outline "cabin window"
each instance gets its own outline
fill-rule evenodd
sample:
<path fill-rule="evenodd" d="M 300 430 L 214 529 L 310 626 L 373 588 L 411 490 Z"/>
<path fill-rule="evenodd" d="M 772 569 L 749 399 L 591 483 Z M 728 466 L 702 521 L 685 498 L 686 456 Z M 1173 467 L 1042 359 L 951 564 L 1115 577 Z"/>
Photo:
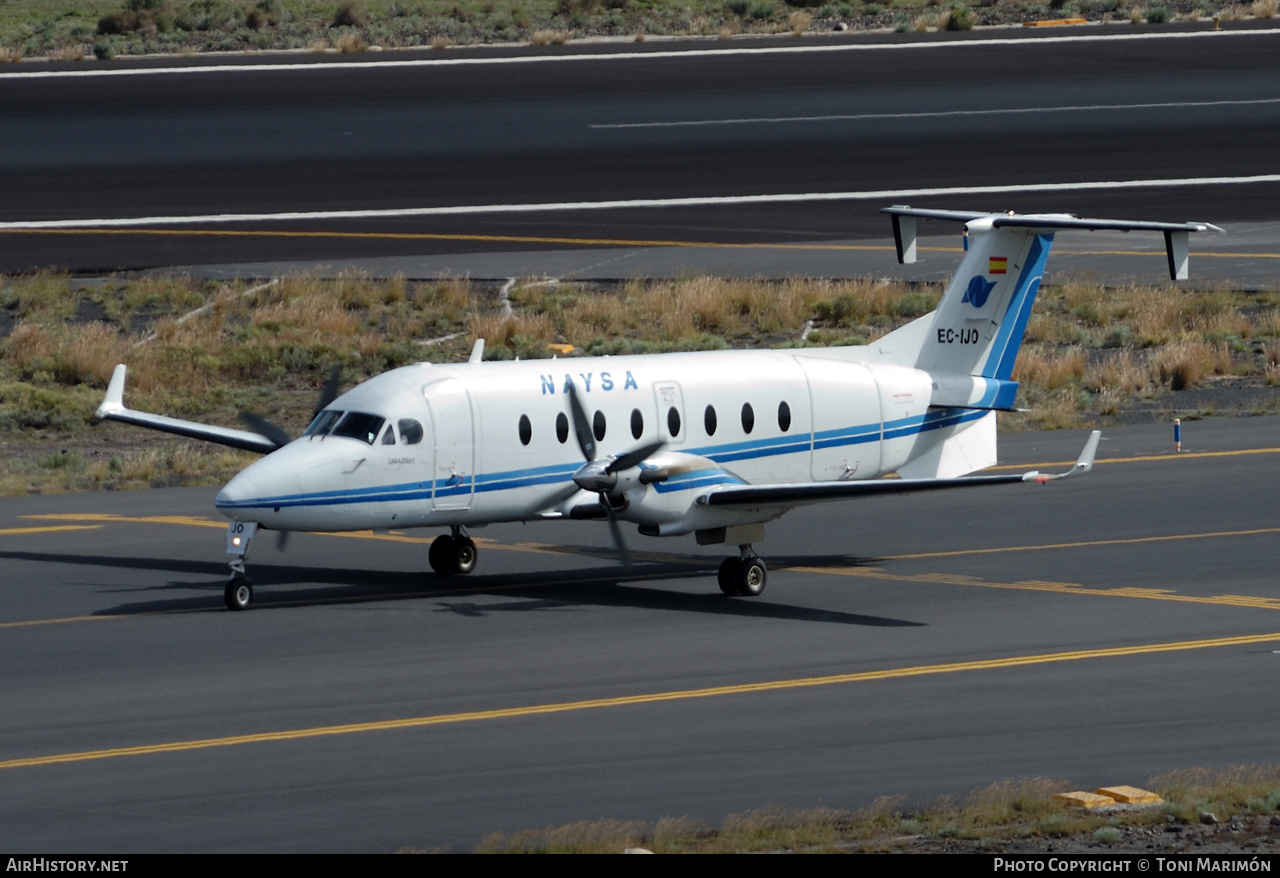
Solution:
<path fill-rule="evenodd" d="M 522 445 L 526 446 L 530 443 L 532 433 L 531 422 L 527 415 L 522 414 L 519 419 L 518 426 L 519 437 Z"/>
<path fill-rule="evenodd" d="M 333 435 L 357 439 L 371 445 L 375 442 L 385 421 L 382 417 L 367 413 L 349 412 L 337 425 L 333 431 Z"/>
<path fill-rule="evenodd" d="M 397 424 L 402 442 L 407 445 L 419 444 L 423 437 L 423 429 L 420 423 L 414 419 L 400 419 Z"/>
<path fill-rule="evenodd" d="M 643 416 L 639 409 L 633 409 L 631 416 L 631 421 L 630 425 L 632 434 L 635 439 L 640 439 L 643 433 L 644 427 L 644 421 Z"/>
<path fill-rule="evenodd" d="M 395 445 L 396 441 L 394 429 L 392 425 L 388 424 L 382 439 L 382 445 Z"/>
<path fill-rule="evenodd" d="M 674 437 L 678 436 L 681 426 L 681 420 L 679 412 L 675 406 L 668 409 L 667 423 L 670 435 Z"/>
<path fill-rule="evenodd" d="M 717 428 L 717 416 L 713 406 L 709 405 L 705 408 L 704 417 L 704 425 L 705 431 L 708 436 L 714 436 Z"/>
<path fill-rule="evenodd" d="M 787 402 L 783 401 L 779 403 L 778 412 L 778 423 L 780 430 L 784 433 L 788 431 L 791 425 L 791 412 Z"/>
<path fill-rule="evenodd" d="M 569 433 L 569 424 L 567 416 L 562 412 L 557 415 L 556 422 L 556 435 L 559 443 L 564 444 L 567 440 Z"/>
<path fill-rule="evenodd" d="M 304 433 L 304 435 L 324 436 L 329 432 L 337 421 L 344 413 L 340 411 L 328 410 L 323 410 L 316 415 L 312 422 Z"/>
<path fill-rule="evenodd" d="M 597 411 L 594 416 L 593 421 L 593 431 L 596 441 L 603 441 L 606 433 L 606 420 L 603 412 Z"/>
<path fill-rule="evenodd" d="M 749 435 L 753 430 L 755 421 L 753 407 L 748 403 L 744 403 L 741 412 L 741 420 L 743 431 Z"/>

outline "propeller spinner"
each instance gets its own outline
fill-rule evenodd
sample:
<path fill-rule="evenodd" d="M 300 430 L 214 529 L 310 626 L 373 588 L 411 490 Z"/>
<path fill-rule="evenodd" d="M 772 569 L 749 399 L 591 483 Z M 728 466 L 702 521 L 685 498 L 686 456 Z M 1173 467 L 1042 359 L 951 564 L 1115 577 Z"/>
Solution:
<path fill-rule="evenodd" d="M 610 531 L 621 561 L 625 565 L 630 566 L 629 554 L 619 526 L 613 505 L 607 496 L 618 484 L 618 474 L 634 467 L 666 445 L 663 440 L 657 440 L 637 447 L 619 456 L 608 458 L 596 458 L 597 447 L 586 413 L 574 384 L 569 383 L 568 392 L 574 431 L 580 449 L 586 462 L 572 477 L 574 484 L 584 490 L 598 494 L 610 527 Z"/>

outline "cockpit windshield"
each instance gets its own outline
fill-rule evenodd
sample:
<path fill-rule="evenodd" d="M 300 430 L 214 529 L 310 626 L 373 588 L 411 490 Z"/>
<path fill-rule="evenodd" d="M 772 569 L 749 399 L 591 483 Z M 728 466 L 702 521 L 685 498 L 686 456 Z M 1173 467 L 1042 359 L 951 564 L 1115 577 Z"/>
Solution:
<path fill-rule="evenodd" d="M 327 435 L 337 421 L 344 413 L 340 411 L 328 410 L 324 410 L 316 414 L 316 415 L 311 423 L 302 435 L 321 436 Z"/>
<path fill-rule="evenodd" d="M 348 412 L 332 431 L 332 435 L 354 438 L 371 445 L 375 442 L 385 422 L 385 418 L 373 414 L 354 412 Z"/>
<path fill-rule="evenodd" d="M 342 436 L 357 439 L 371 445 L 375 442 L 386 418 L 367 413 L 324 410 L 316 415 L 304 435 L 322 437 L 328 435 Z"/>

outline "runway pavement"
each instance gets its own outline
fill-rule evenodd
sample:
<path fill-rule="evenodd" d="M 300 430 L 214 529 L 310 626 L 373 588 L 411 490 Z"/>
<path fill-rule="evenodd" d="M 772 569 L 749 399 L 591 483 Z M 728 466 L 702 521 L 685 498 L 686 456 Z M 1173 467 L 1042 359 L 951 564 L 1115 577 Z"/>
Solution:
<path fill-rule="evenodd" d="M 821 505 L 795 511 L 774 525 L 759 550 L 772 566 L 768 590 L 758 599 L 724 599 L 713 582 L 718 551 L 628 534 L 639 564 L 627 573 L 610 560 L 606 527 L 590 522 L 485 528 L 477 573 L 447 581 L 424 572 L 429 534 L 297 535 L 283 555 L 259 545 L 250 559 L 260 602 L 247 614 L 222 610 L 223 534 L 205 488 L 0 500 L 0 661 L 5 669 L 0 723 L 0 833 L 9 849 L 39 851 L 386 851 L 414 845 L 467 849 L 487 832 L 599 818 L 654 819 L 666 815 L 718 821 L 729 813 L 767 805 L 859 807 L 884 794 L 923 799 L 1032 775 L 1067 778 L 1082 787 L 1144 782 L 1151 773 L 1190 766 L 1275 762 L 1280 619 L 1274 562 L 1280 538 L 1275 502 L 1280 420 L 1256 418 L 1186 423 L 1183 454 L 1174 455 L 1168 426 L 1108 430 L 1093 475 L 1064 483 Z M 1066 465 L 1078 452 L 1084 432 L 1002 435 L 1001 458 L 1012 469 Z"/>
<path fill-rule="evenodd" d="M 0 72 L 0 272 L 55 266 L 81 273 L 272 262 L 339 263 L 377 258 L 409 259 L 460 271 L 468 254 L 529 253 L 522 275 L 538 269 L 541 251 L 582 250 L 586 265 L 608 262 L 646 242 L 774 245 L 886 240 L 879 208 L 889 203 L 1215 222 L 1235 226 L 1275 223 L 1280 177 L 1270 149 L 1280 121 L 1279 30 L 1230 28 L 1214 34 L 1208 23 L 1158 30 L 1096 27 L 1055 34 L 845 36 L 688 46 L 489 50 L 397 55 L 350 63 L 241 59 L 226 72 L 189 60 L 101 65 L 9 65 Z M 1275 260 L 1274 227 L 1267 226 L 1266 260 Z M 33 228 L 32 223 L 73 223 L 82 228 Z"/>

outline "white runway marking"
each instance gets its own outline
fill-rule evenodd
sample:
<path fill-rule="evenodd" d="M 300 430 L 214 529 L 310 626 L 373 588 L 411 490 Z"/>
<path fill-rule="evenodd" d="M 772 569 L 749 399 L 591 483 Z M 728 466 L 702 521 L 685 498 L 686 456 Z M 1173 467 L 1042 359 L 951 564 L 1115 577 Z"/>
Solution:
<path fill-rule="evenodd" d="M 11 229 L 84 229 L 302 221 L 401 218 L 443 216 L 682 207 L 859 200 L 870 200 L 894 202 L 912 198 L 1040 192 L 1164 188 L 1223 185 L 1244 185 L 1280 182 L 1280 174 L 1249 176 L 1019 184 L 854 191 L 571 202 L 471 205 L 396 209 L 259 213 L 26 221 L 0 222 L 0 231 Z"/>
<path fill-rule="evenodd" d="M 778 46 L 679 50 L 500 57 L 435 58 L 388 61 L 284 63 L 278 64 L 229 64 L 141 68 L 93 67 L 77 70 L 23 70 L 0 74 L 0 84 L 9 80 L 215 74 L 256 72 L 376 70 L 391 68 L 416 68 L 563 63 L 591 61 L 632 61 L 689 58 L 855 52 L 919 51 L 1017 46 L 1033 43 L 1040 45 L 1052 44 L 1171 39 L 1223 39 L 1278 35 L 1276 30 L 1207 31 L 1173 33 L 1085 34 L 1068 36 L 959 40 L 928 42 L 881 44 Z"/>
<path fill-rule="evenodd" d="M 1184 109 L 1226 106 L 1243 106 L 1280 103 L 1280 98 L 1265 99 L 1148 103 L 1134 104 L 982 109 L 902 113 L 881 113 L 834 115 L 696 120 L 684 121 L 594 124 L 587 127 L 593 129 L 665 128 L 729 125 L 800 123 L 806 122 L 896 120 L 955 117 L 1086 112 L 1114 110 L 1161 109 Z"/>

